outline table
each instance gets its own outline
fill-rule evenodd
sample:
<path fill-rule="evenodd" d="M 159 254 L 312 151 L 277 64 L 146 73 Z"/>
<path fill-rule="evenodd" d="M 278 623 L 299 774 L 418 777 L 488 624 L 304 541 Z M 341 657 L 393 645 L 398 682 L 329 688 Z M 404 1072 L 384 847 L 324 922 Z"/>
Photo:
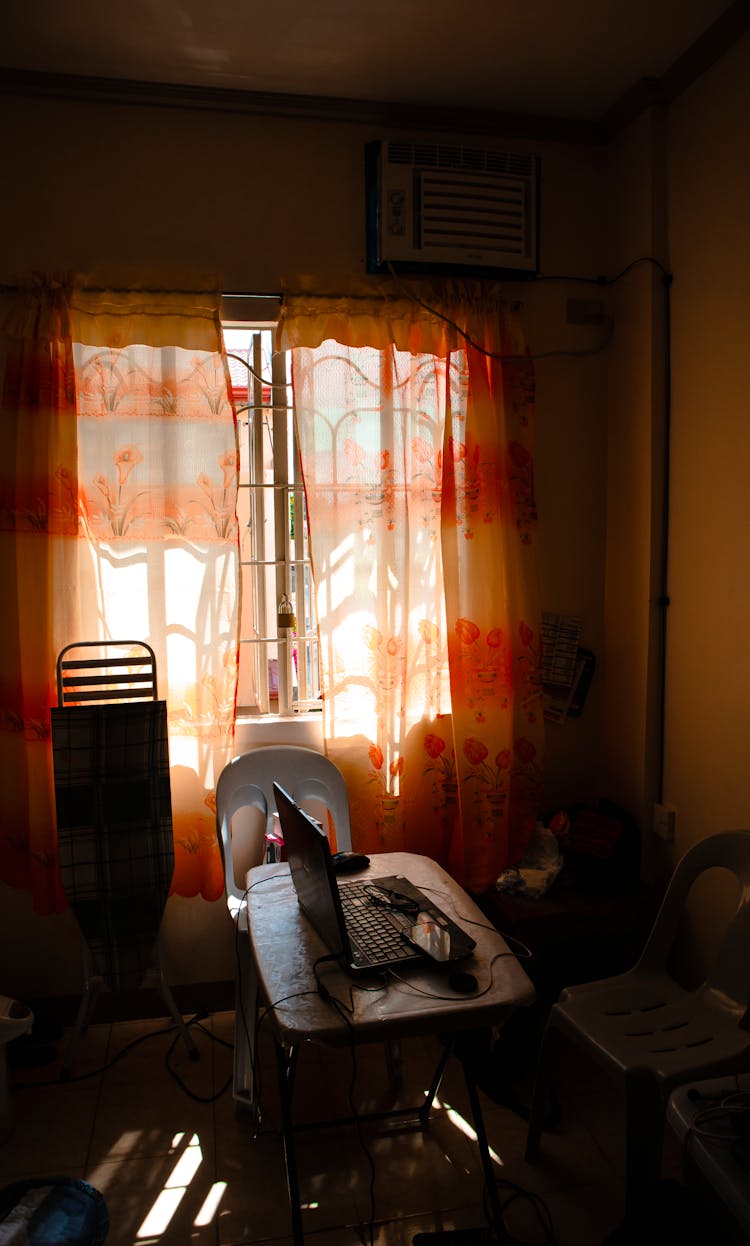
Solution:
<path fill-rule="evenodd" d="M 460 965 L 479 980 L 475 996 L 455 994 L 447 984 L 446 967 L 423 962 L 401 967 L 382 992 L 351 992 L 353 1009 L 346 1022 L 329 1002 L 318 994 L 313 964 L 328 952 L 299 909 L 286 862 L 256 867 L 248 873 L 248 929 L 261 995 L 270 1008 L 281 1100 L 283 1138 L 294 1246 L 304 1243 L 300 1210 L 292 1112 L 294 1073 L 299 1046 L 306 1041 L 347 1048 L 353 1043 L 388 1042 L 423 1034 L 438 1035 L 445 1040 L 444 1053 L 423 1104 L 398 1113 L 418 1117 L 424 1128 L 456 1037 L 462 1031 L 502 1024 L 514 1009 L 534 1003 L 534 986 L 507 945 L 470 898 L 438 864 L 426 857 L 403 852 L 372 855 L 370 867 L 341 881 L 401 874 L 420 887 L 477 941 L 473 955 Z M 499 1202 L 476 1085 L 466 1061 L 462 1061 L 489 1203 L 494 1223 L 501 1225 Z M 334 964 L 321 965 L 317 974 L 330 996 L 350 1003 L 350 976 Z"/>
<path fill-rule="evenodd" d="M 671 1094 L 667 1109 L 667 1119 L 685 1148 L 685 1160 L 696 1168 L 728 1216 L 727 1233 L 733 1232 L 731 1240 L 750 1241 L 750 1128 L 745 1123 L 750 1112 L 750 1074 L 741 1074 L 698 1081 L 680 1087 Z M 741 1116 L 721 1111 L 722 1105 L 744 1108 Z"/>

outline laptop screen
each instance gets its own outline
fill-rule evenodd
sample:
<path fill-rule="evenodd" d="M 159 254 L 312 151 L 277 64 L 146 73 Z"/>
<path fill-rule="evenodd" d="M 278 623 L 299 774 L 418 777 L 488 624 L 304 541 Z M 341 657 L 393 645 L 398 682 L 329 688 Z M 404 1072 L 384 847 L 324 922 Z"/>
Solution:
<path fill-rule="evenodd" d="M 298 806 L 284 789 L 274 782 L 273 787 L 293 883 L 301 908 L 328 949 L 336 956 L 351 955 L 331 860 L 330 846 L 323 830 L 313 818 Z"/>

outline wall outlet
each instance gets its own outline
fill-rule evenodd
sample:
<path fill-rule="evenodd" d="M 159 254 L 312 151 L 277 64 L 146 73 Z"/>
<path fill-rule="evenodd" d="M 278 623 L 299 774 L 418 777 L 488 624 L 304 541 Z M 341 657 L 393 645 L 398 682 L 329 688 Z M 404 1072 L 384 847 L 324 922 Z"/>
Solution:
<path fill-rule="evenodd" d="M 675 834 L 676 811 L 673 806 L 657 803 L 653 806 L 652 829 L 655 835 L 667 842 L 673 842 Z"/>

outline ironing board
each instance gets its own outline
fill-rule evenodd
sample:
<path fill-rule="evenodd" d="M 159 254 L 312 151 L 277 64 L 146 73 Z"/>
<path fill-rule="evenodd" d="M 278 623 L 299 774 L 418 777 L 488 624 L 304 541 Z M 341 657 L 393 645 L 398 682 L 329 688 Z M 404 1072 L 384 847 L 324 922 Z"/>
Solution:
<path fill-rule="evenodd" d="M 173 841 L 166 702 L 158 699 L 154 651 L 141 641 L 78 642 L 63 649 L 57 659 L 58 706 L 51 710 L 52 744 L 61 881 L 84 939 L 85 977 L 84 993 L 63 1065 L 63 1073 L 68 1076 L 74 1048 L 88 1024 L 101 988 L 106 985 L 112 992 L 138 988 L 153 979 L 193 1059 L 199 1054 L 184 1024 L 162 969 L 159 932 L 173 872 Z"/>

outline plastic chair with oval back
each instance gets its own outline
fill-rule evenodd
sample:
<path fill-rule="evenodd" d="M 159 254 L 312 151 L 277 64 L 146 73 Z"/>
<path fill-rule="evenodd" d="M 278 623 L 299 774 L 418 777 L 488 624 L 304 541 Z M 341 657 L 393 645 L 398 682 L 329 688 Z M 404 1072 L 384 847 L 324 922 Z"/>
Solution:
<path fill-rule="evenodd" d="M 659 1179 L 666 1103 L 673 1088 L 701 1077 L 750 1070 L 750 830 L 717 833 L 695 844 L 678 862 L 640 959 L 632 970 L 619 976 L 567 988 L 552 1008 L 542 1041 L 527 1137 L 526 1158 L 532 1161 L 537 1155 L 560 1036 L 573 1042 L 624 1084 L 626 1107 L 626 1211 L 631 1218 L 644 1206 Z M 734 873 L 739 884 L 738 900 L 718 951 L 703 983 L 695 990 L 684 989 L 670 973 L 669 963 L 690 888 L 702 873 L 716 866 Z"/>
<path fill-rule="evenodd" d="M 272 782 L 279 782 L 296 801 L 326 825 L 328 812 L 332 823 L 332 846 L 344 851 L 352 848 L 348 796 L 342 773 L 326 756 L 311 749 L 292 745 L 259 747 L 232 759 L 219 776 L 216 791 L 216 825 L 224 868 L 227 905 L 236 926 L 235 997 L 235 1042 L 233 1092 L 237 1107 L 253 1108 L 254 1102 L 254 1035 L 257 1004 L 257 984 L 247 933 L 247 892 L 243 884 L 248 870 L 264 862 L 268 836 L 274 832 L 275 803 Z"/>

